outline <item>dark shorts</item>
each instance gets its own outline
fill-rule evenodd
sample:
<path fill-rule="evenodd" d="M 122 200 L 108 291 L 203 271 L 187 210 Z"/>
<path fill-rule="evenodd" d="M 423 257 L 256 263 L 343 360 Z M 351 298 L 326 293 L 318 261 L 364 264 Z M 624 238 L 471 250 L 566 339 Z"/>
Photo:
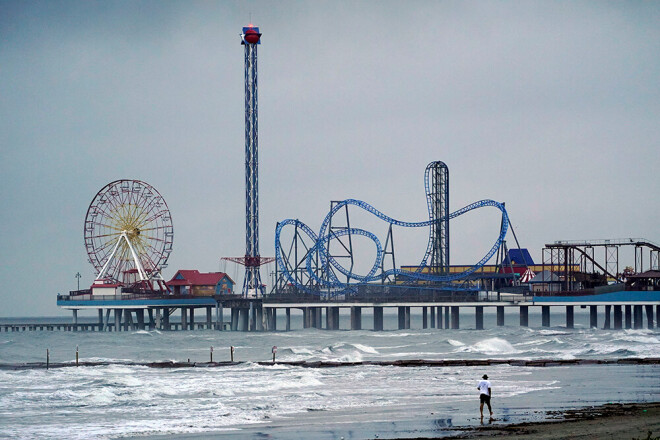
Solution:
<path fill-rule="evenodd" d="M 485 394 L 480 394 L 480 400 L 481 404 L 485 404 L 490 405 L 490 396 Z"/>

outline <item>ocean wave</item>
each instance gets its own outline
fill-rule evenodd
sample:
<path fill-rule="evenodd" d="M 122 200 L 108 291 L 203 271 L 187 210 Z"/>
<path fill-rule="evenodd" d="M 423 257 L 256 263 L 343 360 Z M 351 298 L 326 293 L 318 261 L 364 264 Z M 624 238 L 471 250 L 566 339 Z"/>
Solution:
<path fill-rule="evenodd" d="M 489 355 L 514 354 L 522 352 L 512 346 L 514 345 L 503 339 L 499 338 L 490 338 L 478 342 L 468 347 L 462 347 L 468 352 L 473 352 Z"/>
<path fill-rule="evenodd" d="M 447 339 L 447 341 L 446 341 L 448 344 L 456 347 L 461 347 L 466 345 L 463 342 L 451 339 Z"/>

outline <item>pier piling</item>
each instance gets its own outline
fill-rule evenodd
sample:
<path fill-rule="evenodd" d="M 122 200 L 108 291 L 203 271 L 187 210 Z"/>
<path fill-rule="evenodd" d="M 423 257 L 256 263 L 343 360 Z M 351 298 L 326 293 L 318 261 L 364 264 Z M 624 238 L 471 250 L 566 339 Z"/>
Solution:
<path fill-rule="evenodd" d="M 655 327 L 654 326 L 653 305 L 647 305 L 645 306 L 647 318 L 647 325 L 648 329 L 652 329 Z"/>
<path fill-rule="evenodd" d="M 613 307 L 613 328 L 617 330 L 619 330 L 623 328 L 623 313 L 622 308 L 620 305 L 616 305 L 614 306 Z M 607 307 L 605 308 L 609 307 L 611 306 L 605 306 Z"/>
<path fill-rule="evenodd" d="M 505 321 L 504 318 L 504 307 L 502 306 L 497 306 L 496 309 L 496 325 L 499 326 L 504 326 Z"/>
<path fill-rule="evenodd" d="M 542 327 L 550 327 L 550 306 L 541 306 L 542 316 Z"/>
<path fill-rule="evenodd" d="M 483 306 L 476 306 L 475 309 L 475 325 L 477 330 L 484 330 L 483 317 L 484 310 Z"/>
<path fill-rule="evenodd" d="M 574 328 L 574 307 L 572 306 L 566 306 L 566 327 L 571 329 Z"/>
<path fill-rule="evenodd" d="M 605 307 L 604 318 L 604 322 L 603 329 L 610 329 L 611 327 L 611 321 L 610 321 L 612 305 L 606 305 Z"/>
<path fill-rule="evenodd" d="M 350 310 L 351 316 L 351 330 L 361 330 L 361 307 L 355 306 L 351 306 Z"/>
<path fill-rule="evenodd" d="M 373 327 L 374 331 L 382 331 L 383 329 L 383 307 L 381 307 L 375 306 L 373 309 L 374 325 Z"/>
<path fill-rule="evenodd" d="M 529 321 L 529 313 L 528 306 L 520 306 L 520 326 L 528 327 Z"/>
<path fill-rule="evenodd" d="M 451 306 L 451 328 L 454 329 L 459 329 L 460 327 L 460 320 L 459 313 L 460 307 L 456 306 Z"/>
<path fill-rule="evenodd" d="M 597 306 L 590 306 L 590 328 L 597 328 L 598 326 L 598 321 Z"/>
<path fill-rule="evenodd" d="M 642 329 L 643 327 L 643 309 L 641 305 L 635 305 L 634 308 L 634 329 Z"/>

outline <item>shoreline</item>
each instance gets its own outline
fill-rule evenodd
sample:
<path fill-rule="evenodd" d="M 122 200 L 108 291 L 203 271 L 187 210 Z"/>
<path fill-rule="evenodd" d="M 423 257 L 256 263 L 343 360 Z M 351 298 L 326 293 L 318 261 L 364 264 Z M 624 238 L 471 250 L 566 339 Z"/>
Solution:
<path fill-rule="evenodd" d="M 309 368 L 333 368 L 367 366 L 420 367 L 462 367 L 507 365 L 521 367 L 550 367 L 573 366 L 614 365 L 660 365 L 660 358 L 656 357 L 641 358 L 637 357 L 630 358 L 592 359 L 466 359 L 443 360 L 421 359 L 404 359 L 389 361 L 357 361 L 353 362 L 335 361 L 231 361 L 209 362 L 164 361 L 146 362 L 124 361 L 88 361 L 50 362 L 0 363 L 0 370 L 14 370 L 49 369 L 75 367 L 91 367 L 117 365 L 132 366 L 142 366 L 152 368 L 168 369 L 187 368 L 212 368 L 237 366 L 245 364 L 253 364 L 263 366 L 283 366 Z"/>
<path fill-rule="evenodd" d="M 471 428 L 459 427 L 455 428 L 457 435 L 452 434 L 438 437 L 420 437 L 411 440 L 492 438 L 514 436 L 518 440 L 549 440 L 572 439 L 580 440 L 595 439 L 615 439 L 648 440 L 660 439 L 660 402 L 644 402 L 640 403 L 616 403 L 559 411 L 547 411 L 545 416 L 550 416 L 550 420 L 535 422 L 516 423 L 500 425 L 488 425 Z"/>

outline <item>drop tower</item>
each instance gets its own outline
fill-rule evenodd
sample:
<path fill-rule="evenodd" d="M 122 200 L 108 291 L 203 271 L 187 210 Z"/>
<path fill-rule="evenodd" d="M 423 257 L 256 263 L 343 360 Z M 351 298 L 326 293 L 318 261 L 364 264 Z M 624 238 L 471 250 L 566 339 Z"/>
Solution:
<path fill-rule="evenodd" d="M 246 193 L 246 250 L 244 263 L 246 268 L 244 283 L 242 293 L 244 297 L 259 297 L 263 295 L 260 271 L 261 260 L 259 250 L 259 220 L 258 197 L 258 121 L 257 76 L 257 48 L 260 43 L 261 34 L 258 27 L 251 25 L 242 28 L 241 43 L 244 47 L 245 101 L 245 171 Z"/>

